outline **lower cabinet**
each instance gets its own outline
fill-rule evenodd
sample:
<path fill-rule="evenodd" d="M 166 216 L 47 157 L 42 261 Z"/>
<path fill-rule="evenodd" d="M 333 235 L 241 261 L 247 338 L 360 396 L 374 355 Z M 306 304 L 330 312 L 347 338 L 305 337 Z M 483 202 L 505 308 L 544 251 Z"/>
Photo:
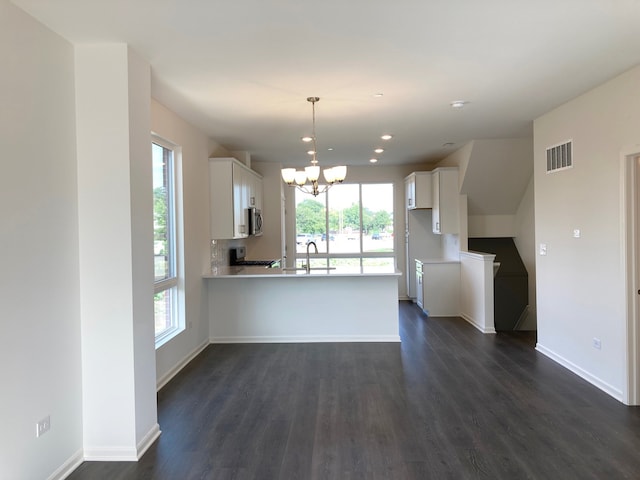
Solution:
<path fill-rule="evenodd" d="M 421 288 L 417 294 L 422 296 L 421 309 L 430 316 L 460 316 L 459 300 L 460 294 L 460 262 L 454 260 L 450 261 L 444 260 L 432 260 L 420 261 L 416 260 L 416 265 L 421 264 Z M 416 270 L 416 276 L 418 276 L 418 270 Z"/>

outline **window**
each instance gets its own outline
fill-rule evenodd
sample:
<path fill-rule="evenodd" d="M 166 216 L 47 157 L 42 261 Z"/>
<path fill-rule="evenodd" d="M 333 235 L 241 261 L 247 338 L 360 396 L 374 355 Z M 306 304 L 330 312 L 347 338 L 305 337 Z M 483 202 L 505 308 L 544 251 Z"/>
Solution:
<path fill-rule="evenodd" d="M 317 246 L 319 255 L 314 257 L 312 266 L 316 267 L 383 267 L 387 268 L 395 266 L 394 236 L 393 228 L 393 184 L 346 184 L 334 185 L 326 193 L 313 197 L 296 189 L 296 250 L 298 267 L 302 264 L 306 256 L 307 243 L 314 241 Z"/>
<path fill-rule="evenodd" d="M 152 143 L 153 188 L 154 264 L 155 279 L 154 284 L 154 313 L 156 346 L 158 347 L 184 329 L 180 306 L 179 283 L 178 227 L 178 216 L 176 188 L 176 153 L 180 150 L 166 142 L 154 137 Z"/>

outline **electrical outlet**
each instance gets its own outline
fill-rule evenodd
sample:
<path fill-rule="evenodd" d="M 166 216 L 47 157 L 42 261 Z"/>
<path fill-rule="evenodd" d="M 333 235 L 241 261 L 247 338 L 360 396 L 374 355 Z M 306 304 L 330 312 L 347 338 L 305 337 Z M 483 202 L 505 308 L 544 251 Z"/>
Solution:
<path fill-rule="evenodd" d="M 574 229 L 573 232 L 573 237 L 575 238 L 579 238 L 581 237 L 581 233 L 580 229 Z"/>
<path fill-rule="evenodd" d="M 45 433 L 50 430 L 51 425 L 50 420 L 50 416 L 46 416 L 46 417 L 39 421 L 36 426 L 36 437 L 40 437 L 41 436 Z"/>
<path fill-rule="evenodd" d="M 601 348 L 601 341 L 599 338 L 595 338 L 594 336 L 593 341 L 593 347 L 596 349 L 600 350 Z"/>

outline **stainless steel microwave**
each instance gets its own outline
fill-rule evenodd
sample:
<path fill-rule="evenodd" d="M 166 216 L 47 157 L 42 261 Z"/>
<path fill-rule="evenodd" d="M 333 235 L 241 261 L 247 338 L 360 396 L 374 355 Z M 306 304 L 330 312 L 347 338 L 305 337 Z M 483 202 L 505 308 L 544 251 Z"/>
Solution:
<path fill-rule="evenodd" d="M 263 234 L 263 221 L 262 214 L 261 210 L 254 207 L 250 207 L 248 212 L 249 222 L 249 235 L 259 236 Z"/>

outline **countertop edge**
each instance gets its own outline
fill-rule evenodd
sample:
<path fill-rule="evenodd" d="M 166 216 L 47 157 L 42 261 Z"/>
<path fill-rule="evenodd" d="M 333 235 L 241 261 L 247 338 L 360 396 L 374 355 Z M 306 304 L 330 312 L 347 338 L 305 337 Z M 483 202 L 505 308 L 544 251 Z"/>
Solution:
<path fill-rule="evenodd" d="M 360 278 L 367 277 L 400 277 L 403 273 L 398 270 L 391 272 L 342 272 L 333 270 L 323 271 L 318 271 L 308 274 L 303 271 L 284 271 L 281 269 L 262 269 L 261 267 L 257 270 L 253 267 L 248 267 L 241 270 L 230 270 L 228 267 L 216 273 L 206 273 L 202 275 L 202 279 L 229 278 L 335 278 L 356 277 Z"/>

